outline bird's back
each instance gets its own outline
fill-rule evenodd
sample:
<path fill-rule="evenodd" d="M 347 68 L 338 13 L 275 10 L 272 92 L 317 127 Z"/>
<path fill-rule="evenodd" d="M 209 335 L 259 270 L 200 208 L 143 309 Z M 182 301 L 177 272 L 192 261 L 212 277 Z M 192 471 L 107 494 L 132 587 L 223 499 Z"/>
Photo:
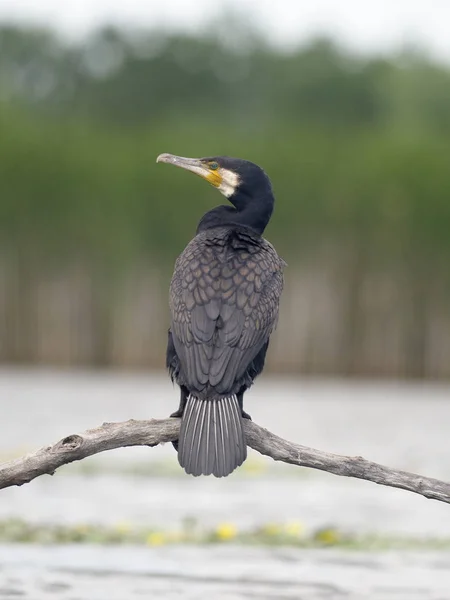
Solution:
<path fill-rule="evenodd" d="M 247 228 L 218 227 L 202 231 L 191 241 L 177 260 L 170 288 L 171 329 L 174 346 L 179 362 L 176 377 L 178 382 L 199 398 L 209 399 L 225 397 L 238 393 L 241 388 L 250 386 L 255 373 L 254 362 L 262 348 L 267 346 L 268 339 L 277 322 L 280 296 L 283 285 L 283 268 L 285 264 L 279 257 L 271 244 Z"/>

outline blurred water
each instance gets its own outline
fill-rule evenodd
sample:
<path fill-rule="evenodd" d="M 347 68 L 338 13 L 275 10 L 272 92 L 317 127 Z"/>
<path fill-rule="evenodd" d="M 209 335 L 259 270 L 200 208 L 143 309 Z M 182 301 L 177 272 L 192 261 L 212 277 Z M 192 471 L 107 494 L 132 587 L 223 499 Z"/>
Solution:
<path fill-rule="evenodd" d="M 15 516 L 34 521 L 73 523 L 83 522 L 144 524 L 164 528 L 175 526 L 187 517 L 194 517 L 205 527 L 229 520 L 242 528 L 275 521 L 300 520 L 307 530 L 330 524 L 349 531 L 411 535 L 450 536 L 449 507 L 406 492 L 318 472 L 280 465 L 261 457 L 264 468 L 258 476 L 243 470 L 223 480 L 188 477 L 179 472 L 171 445 L 155 448 L 134 448 L 115 451 L 83 461 L 108 472 L 90 476 L 81 473 L 78 465 L 69 465 L 52 477 L 44 476 L 26 486 L 0 492 L 0 518 Z M 158 596 L 162 598 L 297 598 L 308 600 L 339 598 L 381 600 L 401 599 L 450 600 L 450 554 L 392 552 L 379 554 L 234 547 L 95 548 L 90 546 L 57 548 L 7 546 L 0 549 L 0 598 L 52 598 L 93 600 Z M 313 447 L 344 454 L 355 454 L 399 468 L 445 479 L 450 479 L 448 427 L 450 420 L 450 390 L 447 386 L 313 381 L 263 377 L 248 396 L 246 407 L 255 421 L 284 437 Z M 98 373 L 64 373 L 0 370 L 0 455 L 23 452 L 106 421 L 167 416 L 177 405 L 179 395 L 164 376 Z M 117 471 L 133 465 L 149 465 L 164 460 L 175 470 L 177 477 L 124 475 Z M 251 452 L 251 461 L 259 456 Z"/>
<path fill-rule="evenodd" d="M 169 547 L 156 549 L 128 547 L 113 548 L 71 547 L 38 548 L 18 546 L 0 548 L 0 598 L 11 600 L 19 597 L 36 600 L 59 598 L 63 600 L 132 600 L 142 598 L 184 599 L 189 600 L 207 598 L 231 600 L 257 598 L 265 599 L 320 600 L 446 600 L 450 597 L 450 557 L 430 553 L 386 554 L 341 552 L 322 550 L 309 551 L 286 548 L 248 548 L 236 546 L 221 547 Z"/>

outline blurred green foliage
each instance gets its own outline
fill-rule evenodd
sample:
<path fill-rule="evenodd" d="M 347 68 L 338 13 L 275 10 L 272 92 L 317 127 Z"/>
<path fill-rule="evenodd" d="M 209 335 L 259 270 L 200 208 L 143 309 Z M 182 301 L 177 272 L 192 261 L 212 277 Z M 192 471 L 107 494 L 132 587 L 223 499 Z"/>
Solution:
<path fill-rule="evenodd" d="M 51 32 L 3 26 L 0 30 L 0 226 L 2 242 L 58 260 L 70 255 L 111 261 L 114 266 L 148 254 L 169 265 L 191 236 L 202 213 L 223 200 L 201 180 L 154 162 L 158 153 L 167 152 L 191 156 L 225 154 L 243 157 L 262 164 L 272 179 L 278 201 L 276 215 L 267 233 L 291 264 L 300 253 L 326 240 L 351 241 L 376 260 L 414 260 L 419 256 L 436 263 L 450 258 L 450 101 L 450 71 L 411 51 L 388 59 L 351 57 L 325 39 L 287 52 L 272 48 L 255 32 L 233 22 L 234 38 L 222 36 L 225 25 L 214 27 L 215 34 L 192 37 L 153 31 L 100 30 L 79 44 L 67 44 Z"/>

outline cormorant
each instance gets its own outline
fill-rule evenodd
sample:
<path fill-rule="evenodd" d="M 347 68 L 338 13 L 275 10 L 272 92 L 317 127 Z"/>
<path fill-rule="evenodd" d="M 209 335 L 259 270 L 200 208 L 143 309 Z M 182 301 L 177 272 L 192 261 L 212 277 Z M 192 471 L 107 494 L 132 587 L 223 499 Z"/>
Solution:
<path fill-rule="evenodd" d="M 246 160 L 221 156 L 197 159 L 161 154 L 156 160 L 188 170 L 204 178 L 226 196 L 232 205 L 221 205 L 207 212 L 200 220 L 196 235 L 177 259 L 170 287 L 171 322 L 168 337 L 166 364 L 172 379 L 179 385 L 181 392 L 179 409 L 170 416 L 182 418 L 178 442 L 174 442 L 180 464 L 188 474 L 226 476 L 246 460 L 247 449 L 242 419 L 251 417 L 243 411 L 243 395 L 263 369 L 270 336 L 277 323 L 280 297 L 283 286 L 283 269 L 286 263 L 278 256 L 273 246 L 261 236 L 273 213 L 274 197 L 269 178 L 259 166 Z"/>

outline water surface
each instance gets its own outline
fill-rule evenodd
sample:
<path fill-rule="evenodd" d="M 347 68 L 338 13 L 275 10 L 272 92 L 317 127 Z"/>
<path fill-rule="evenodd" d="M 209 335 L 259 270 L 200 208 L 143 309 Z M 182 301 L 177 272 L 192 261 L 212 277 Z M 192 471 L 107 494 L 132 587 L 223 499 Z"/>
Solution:
<path fill-rule="evenodd" d="M 209 528 L 228 521 L 243 529 L 273 522 L 300 521 L 308 532 L 329 525 L 348 532 L 411 536 L 450 537 L 450 507 L 403 491 L 305 469 L 278 464 L 251 451 L 248 467 L 225 479 L 186 477 L 179 469 L 170 443 L 163 447 L 121 449 L 62 468 L 54 477 L 44 476 L 23 487 L 0 492 L 0 518 L 18 517 L 32 522 L 125 524 L 163 529 L 178 527 L 188 517 Z M 80 546 L 52 547 L 10 545 L 0 548 L 0 598 L 58 598 L 70 600 L 131 599 L 143 597 L 180 598 L 274 598 L 376 600 L 450 600 L 450 554 L 393 551 L 380 553 L 231 546 L 174 546 L 153 548 Z M 246 407 L 255 421 L 282 436 L 305 445 L 343 454 L 357 454 L 390 466 L 450 480 L 448 425 L 450 421 L 450 389 L 445 386 L 296 380 L 266 377 L 261 379 L 248 396 Z M 153 375 L 0 370 L 0 453 L 5 457 L 31 450 L 103 422 L 166 416 L 177 406 L 178 395 L 165 376 Z M 164 465 L 163 471 L 151 471 L 156 464 Z"/>

